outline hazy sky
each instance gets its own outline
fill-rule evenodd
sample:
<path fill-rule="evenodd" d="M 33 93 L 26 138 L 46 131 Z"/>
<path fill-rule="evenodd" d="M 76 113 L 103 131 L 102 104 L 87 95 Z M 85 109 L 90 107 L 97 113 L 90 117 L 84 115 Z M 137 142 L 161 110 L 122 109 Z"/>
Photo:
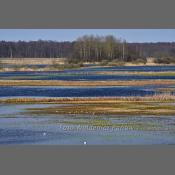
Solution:
<path fill-rule="evenodd" d="M 76 38 L 86 34 L 91 35 L 91 34 L 98 35 L 106 35 L 111 34 L 117 37 L 118 38 L 126 39 L 128 43 L 129 42 L 175 42 L 175 29 L 0 29 L 0 40 L 14 41 L 23 40 L 27 41 L 32 40 L 36 40 L 40 39 L 45 40 L 66 41 L 71 41 L 76 39 Z"/>

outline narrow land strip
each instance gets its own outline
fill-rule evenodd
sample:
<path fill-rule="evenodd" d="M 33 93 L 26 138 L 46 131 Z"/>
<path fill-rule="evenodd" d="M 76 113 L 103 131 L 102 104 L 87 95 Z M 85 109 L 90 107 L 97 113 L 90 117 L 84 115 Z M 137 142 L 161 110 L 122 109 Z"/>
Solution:
<path fill-rule="evenodd" d="M 175 80 L 141 80 L 123 81 L 71 81 L 53 80 L 0 80 L 0 86 L 136 86 L 153 85 L 175 85 Z"/>

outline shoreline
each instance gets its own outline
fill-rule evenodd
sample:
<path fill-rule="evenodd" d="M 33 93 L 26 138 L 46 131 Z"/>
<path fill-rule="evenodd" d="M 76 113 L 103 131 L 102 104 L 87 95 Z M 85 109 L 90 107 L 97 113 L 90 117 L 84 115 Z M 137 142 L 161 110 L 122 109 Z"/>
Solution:
<path fill-rule="evenodd" d="M 0 72 L 38 72 L 36 71 L 41 72 L 58 71 L 70 70 L 75 69 L 92 68 L 97 68 L 114 67 L 136 67 L 134 66 L 138 67 L 145 66 L 145 67 L 149 67 L 154 66 L 152 67 L 161 66 L 175 66 L 175 64 L 158 64 L 154 63 L 153 65 L 153 63 L 141 64 L 143 63 L 139 64 L 129 63 L 125 63 L 122 65 L 104 65 L 96 64 L 92 66 L 88 66 L 88 64 L 84 64 L 84 66 L 78 66 L 78 63 L 76 68 L 76 64 L 73 64 L 75 65 L 71 68 L 64 68 L 65 65 L 66 66 L 71 66 L 71 64 L 69 65 L 70 64 L 66 65 L 62 64 L 58 65 L 63 67 L 57 68 L 52 67 L 49 63 L 48 67 L 43 68 L 39 68 L 39 66 L 37 69 L 37 65 L 33 64 L 33 66 L 36 68 L 29 68 L 25 67 L 28 65 L 19 65 L 22 67 L 16 68 L 8 68 L 2 67 L 0 70 Z M 16 65 L 15 65 L 13 66 L 18 66 Z M 93 64 L 92 62 L 91 64 Z"/>

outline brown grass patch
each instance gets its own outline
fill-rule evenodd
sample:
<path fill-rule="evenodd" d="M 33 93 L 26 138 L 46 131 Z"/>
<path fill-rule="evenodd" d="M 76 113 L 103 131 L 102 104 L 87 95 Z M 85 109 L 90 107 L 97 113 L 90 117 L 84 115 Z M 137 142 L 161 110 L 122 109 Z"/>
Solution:
<path fill-rule="evenodd" d="M 153 85 L 175 85 L 175 80 L 142 80 L 124 81 L 71 81 L 53 80 L 0 80 L 0 86 L 136 86 Z"/>

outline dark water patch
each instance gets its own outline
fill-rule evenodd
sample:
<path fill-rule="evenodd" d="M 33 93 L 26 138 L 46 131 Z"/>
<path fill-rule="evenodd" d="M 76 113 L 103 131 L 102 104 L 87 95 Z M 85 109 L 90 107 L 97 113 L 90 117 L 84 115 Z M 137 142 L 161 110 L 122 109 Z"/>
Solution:
<path fill-rule="evenodd" d="M 66 74 L 68 75 L 58 72 L 60 73 L 47 73 L 43 72 L 37 73 L 39 72 L 27 73 L 29 72 L 25 73 L 20 72 L 22 73 L 8 73 L 5 75 L 0 75 L 0 79 L 3 80 L 11 80 L 9 79 L 16 80 L 56 80 L 75 81 L 109 81 L 116 80 L 120 81 L 135 80 L 155 80 L 159 79 L 166 80 L 174 80 L 175 78 L 175 76 L 158 76 L 134 75 L 102 75 L 78 74 Z"/>
<path fill-rule="evenodd" d="M 0 87 L 0 97 L 14 97 L 23 96 L 28 97 L 26 96 L 33 97 L 95 97 L 114 96 L 140 96 L 153 95 L 156 93 L 152 90 L 146 89 L 142 87 L 29 87 L 25 86 L 27 87 Z"/>

